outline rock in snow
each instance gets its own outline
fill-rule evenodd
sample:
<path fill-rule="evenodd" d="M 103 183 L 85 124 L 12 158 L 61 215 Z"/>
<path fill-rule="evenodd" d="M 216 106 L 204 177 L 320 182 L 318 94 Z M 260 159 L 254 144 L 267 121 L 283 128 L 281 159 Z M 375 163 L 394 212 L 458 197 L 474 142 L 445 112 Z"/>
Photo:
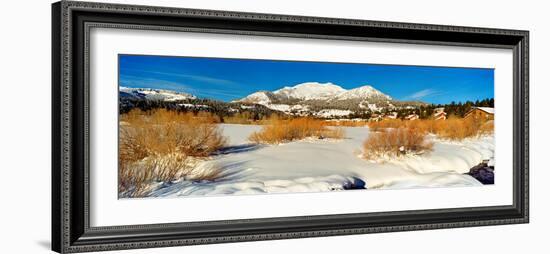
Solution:
<path fill-rule="evenodd" d="M 494 167 L 490 167 L 487 163 L 482 163 L 478 165 L 470 169 L 470 170 L 467 174 L 473 177 L 479 181 L 484 184 L 494 184 Z"/>

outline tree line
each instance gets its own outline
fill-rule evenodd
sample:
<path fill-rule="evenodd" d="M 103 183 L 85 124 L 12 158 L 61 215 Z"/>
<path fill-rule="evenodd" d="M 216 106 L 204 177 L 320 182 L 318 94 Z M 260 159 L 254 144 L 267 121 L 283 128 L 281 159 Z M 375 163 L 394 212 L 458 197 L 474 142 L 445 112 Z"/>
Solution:
<path fill-rule="evenodd" d="M 222 119 L 233 116 L 238 113 L 247 112 L 247 116 L 251 116 L 251 120 L 260 120 L 275 114 L 285 117 L 282 113 L 268 108 L 262 105 L 255 105 L 228 103 L 220 101 L 204 99 L 195 99 L 175 102 L 171 101 L 153 100 L 136 100 L 120 97 L 119 102 L 119 111 L 121 114 L 129 112 L 132 108 L 138 108 L 144 111 L 147 111 L 158 108 L 187 112 L 192 112 L 196 113 L 200 111 L 209 112 L 218 116 Z M 395 108 L 385 107 L 376 112 L 361 110 L 350 110 L 355 113 L 345 116 L 337 117 L 351 119 L 355 118 L 368 119 L 377 114 L 385 115 L 393 112 L 397 112 L 397 117 L 402 119 L 411 114 L 418 114 L 420 119 L 426 119 L 431 117 L 437 108 L 443 108 L 448 116 L 453 115 L 462 117 L 474 107 L 494 107 L 494 98 L 487 98 L 482 100 L 459 102 L 452 101 L 450 104 L 422 104 L 407 107 L 403 105 Z M 320 105 L 310 106 L 310 116 L 315 111 L 327 108 Z M 184 103 L 195 105 L 194 107 L 181 106 Z M 207 107 L 200 107 L 203 105 Z"/>

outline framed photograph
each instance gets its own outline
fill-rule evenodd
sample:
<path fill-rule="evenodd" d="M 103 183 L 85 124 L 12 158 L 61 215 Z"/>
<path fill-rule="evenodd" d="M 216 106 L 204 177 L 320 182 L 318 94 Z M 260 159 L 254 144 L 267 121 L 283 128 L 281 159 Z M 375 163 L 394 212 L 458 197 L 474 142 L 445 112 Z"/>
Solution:
<path fill-rule="evenodd" d="M 218 11 L 96 3 L 61 1 L 52 5 L 52 250 L 63 253 L 325 236 L 522 223 L 528 223 L 529 188 L 528 183 L 528 31 Z"/>

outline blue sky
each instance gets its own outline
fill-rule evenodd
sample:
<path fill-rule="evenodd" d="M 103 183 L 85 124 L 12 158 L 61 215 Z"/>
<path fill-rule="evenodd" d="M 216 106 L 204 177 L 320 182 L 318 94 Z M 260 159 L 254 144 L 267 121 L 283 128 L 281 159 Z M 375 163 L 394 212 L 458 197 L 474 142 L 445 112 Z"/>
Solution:
<path fill-rule="evenodd" d="M 430 103 L 440 104 L 470 100 L 472 101 L 494 97 L 494 69 L 458 68 L 344 63 L 309 62 L 212 58 L 123 55 L 119 55 L 119 85 L 129 87 L 166 89 L 190 93 L 202 98 L 211 98 L 224 101 L 239 99 L 259 90 L 273 91 L 286 86 L 293 86 L 300 83 L 313 81 L 322 83 L 329 82 L 336 84 L 346 89 L 369 85 L 396 99 L 403 100 L 419 100 Z"/>

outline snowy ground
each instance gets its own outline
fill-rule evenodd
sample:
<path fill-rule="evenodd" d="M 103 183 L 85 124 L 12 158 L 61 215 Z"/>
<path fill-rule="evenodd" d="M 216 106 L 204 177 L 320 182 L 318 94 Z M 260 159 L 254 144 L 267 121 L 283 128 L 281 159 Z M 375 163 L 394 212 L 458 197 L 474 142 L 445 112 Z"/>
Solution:
<path fill-rule="evenodd" d="M 362 144 L 369 134 L 368 127 L 345 127 L 346 138 L 342 140 L 306 140 L 277 145 L 252 145 L 246 139 L 253 132 L 259 130 L 262 126 L 246 125 L 222 125 L 224 134 L 229 137 L 230 146 L 211 159 L 198 165 L 199 169 L 207 170 L 213 167 L 222 167 L 224 177 L 214 182 L 203 182 L 181 181 L 170 184 L 162 184 L 148 196 L 156 197 L 199 195 L 237 194 L 292 192 L 316 192 L 365 187 L 369 189 L 384 188 L 441 187 L 482 185 L 481 183 L 465 173 L 471 168 L 484 160 L 493 159 L 494 149 L 493 137 L 484 137 L 458 142 L 451 142 L 434 139 L 434 150 L 428 154 L 417 156 L 407 156 L 388 162 L 370 162 L 359 157 Z"/>

